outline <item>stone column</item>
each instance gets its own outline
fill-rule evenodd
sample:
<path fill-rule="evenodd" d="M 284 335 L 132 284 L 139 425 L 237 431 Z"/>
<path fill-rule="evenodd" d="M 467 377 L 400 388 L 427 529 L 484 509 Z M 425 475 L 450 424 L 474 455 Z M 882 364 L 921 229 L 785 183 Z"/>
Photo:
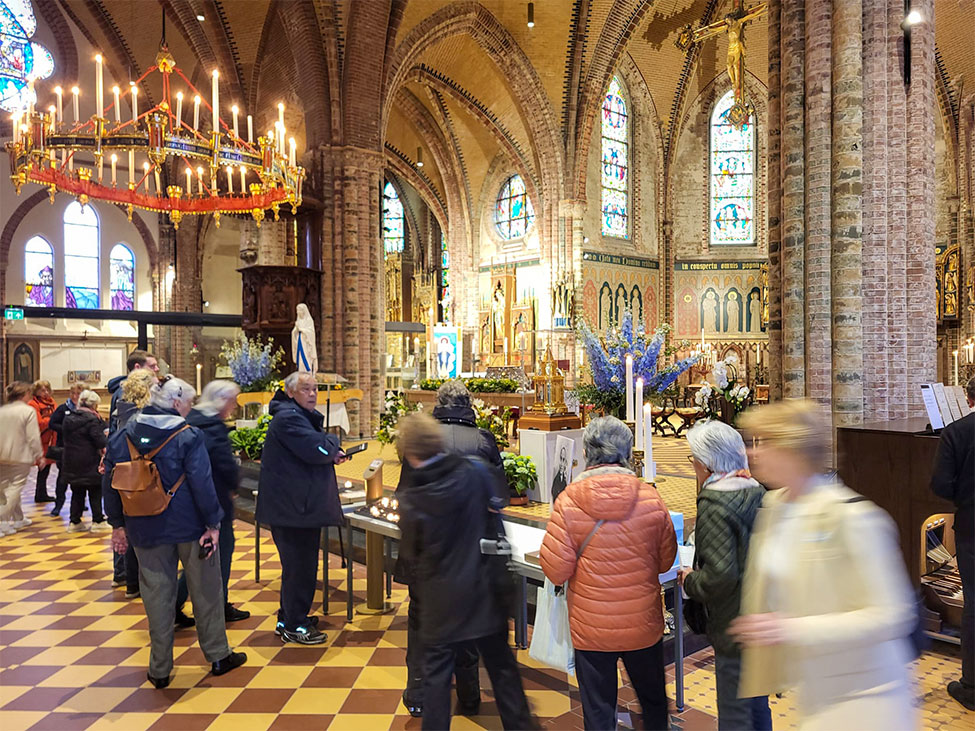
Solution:
<path fill-rule="evenodd" d="M 782 189 L 781 138 L 781 25 L 782 5 L 781 0 L 771 0 L 769 4 L 768 41 L 768 178 L 769 315 L 768 329 L 769 347 L 769 384 L 772 398 L 782 398 L 782 380 L 782 238 L 781 215 Z M 668 308 L 672 307 L 668 298 Z"/>

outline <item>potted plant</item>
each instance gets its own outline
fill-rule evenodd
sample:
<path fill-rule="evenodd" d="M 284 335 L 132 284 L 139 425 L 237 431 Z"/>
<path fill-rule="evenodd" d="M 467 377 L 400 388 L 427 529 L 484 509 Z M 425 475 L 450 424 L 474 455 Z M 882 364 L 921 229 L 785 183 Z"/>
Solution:
<path fill-rule="evenodd" d="M 528 501 L 527 491 L 537 485 L 537 469 L 531 457 L 526 455 L 518 455 L 508 452 L 503 452 L 502 457 L 505 476 L 511 492 L 510 505 L 526 505 Z"/>
<path fill-rule="evenodd" d="M 269 423 L 272 417 L 266 414 L 259 417 L 256 426 L 237 428 L 229 432 L 229 437 L 233 451 L 243 460 L 260 461 Z"/>

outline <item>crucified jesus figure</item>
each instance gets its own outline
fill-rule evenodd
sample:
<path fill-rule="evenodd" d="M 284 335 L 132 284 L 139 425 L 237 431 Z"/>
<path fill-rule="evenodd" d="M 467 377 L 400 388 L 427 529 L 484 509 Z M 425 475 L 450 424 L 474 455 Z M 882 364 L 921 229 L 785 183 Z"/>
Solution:
<path fill-rule="evenodd" d="M 767 12 L 768 3 L 764 2 L 749 8 L 743 7 L 743 0 L 734 0 L 731 12 L 721 20 L 694 31 L 692 40 L 696 43 L 713 37 L 724 31 L 728 34 L 728 42 L 727 69 L 734 93 L 735 104 L 745 110 L 744 82 L 744 67 L 745 51 L 744 28 L 746 23 L 759 17 Z"/>

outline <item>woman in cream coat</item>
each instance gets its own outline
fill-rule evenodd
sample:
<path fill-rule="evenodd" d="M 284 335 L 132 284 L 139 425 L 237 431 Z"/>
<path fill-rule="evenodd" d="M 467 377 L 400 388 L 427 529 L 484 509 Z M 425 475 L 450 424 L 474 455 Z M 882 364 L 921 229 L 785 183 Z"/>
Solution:
<path fill-rule="evenodd" d="M 40 462 L 43 455 L 36 410 L 28 404 L 31 397 L 31 385 L 15 380 L 6 386 L 5 403 L 0 409 L 0 535 L 9 535 L 30 524 L 30 519 L 24 517 L 21 502 L 21 493 L 32 467 Z"/>
<path fill-rule="evenodd" d="M 754 697 L 797 688 L 801 730 L 876 729 L 886 731 L 919 727 L 910 668 L 912 653 L 909 636 L 916 620 L 916 611 L 894 524 L 885 512 L 838 481 L 825 475 L 830 454 L 829 427 L 816 403 L 792 399 L 747 412 L 741 424 L 753 443 L 749 459 L 754 476 L 770 488 L 756 517 L 742 589 L 741 614 L 730 629 L 743 647 L 739 697 Z"/>

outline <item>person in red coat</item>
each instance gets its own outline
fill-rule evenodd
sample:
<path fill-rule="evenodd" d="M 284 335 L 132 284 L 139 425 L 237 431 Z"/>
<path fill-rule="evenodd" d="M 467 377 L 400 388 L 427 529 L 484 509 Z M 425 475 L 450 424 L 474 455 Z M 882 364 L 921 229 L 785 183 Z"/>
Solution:
<path fill-rule="evenodd" d="M 56 409 L 57 405 L 52 396 L 50 383 L 45 380 L 38 380 L 33 384 L 32 397 L 29 404 L 36 410 L 42 445 L 45 458 L 38 470 L 37 475 L 34 499 L 35 503 L 53 502 L 55 498 L 50 496 L 47 491 L 47 481 L 53 461 L 46 458 L 47 450 L 57 442 L 57 433 L 50 428 L 50 420 Z"/>

